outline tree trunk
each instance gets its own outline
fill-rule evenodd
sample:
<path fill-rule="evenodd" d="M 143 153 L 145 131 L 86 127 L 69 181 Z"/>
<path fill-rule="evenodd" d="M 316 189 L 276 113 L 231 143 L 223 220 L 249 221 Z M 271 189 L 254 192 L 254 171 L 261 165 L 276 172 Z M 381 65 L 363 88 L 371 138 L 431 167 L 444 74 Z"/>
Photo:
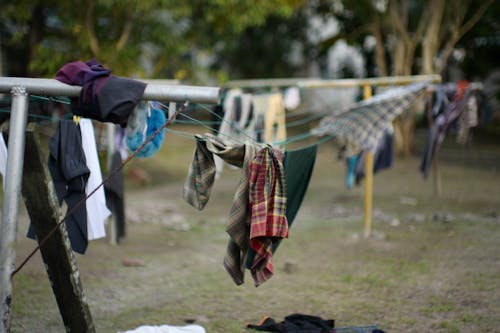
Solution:
<path fill-rule="evenodd" d="M 429 4 L 433 6 L 433 10 L 431 11 L 429 23 L 426 30 L 423 41 L 422 46 L 422 59 L 423 63 L 422 72 L 424 74 L 434 74 L 435 70 L 434 61 L 440 46 L 440 37 L 441 25 L 443 17 L 444 11 L 445 0 L 436 0 Z"/>

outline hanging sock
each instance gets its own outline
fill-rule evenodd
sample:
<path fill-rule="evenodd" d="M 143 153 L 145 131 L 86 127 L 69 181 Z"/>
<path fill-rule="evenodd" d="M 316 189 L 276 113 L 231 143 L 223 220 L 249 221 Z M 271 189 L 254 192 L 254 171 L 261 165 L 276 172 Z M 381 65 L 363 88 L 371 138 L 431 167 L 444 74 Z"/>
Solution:
<path fill-rule="evenodd" d="M 167 121 L 163 110 L 152 107 L 151 103 L 143 101 L 139 103 L 130 116 L 129 122 L 127 125 L 127 132 L 126 143 L 130 151 L 133 152 L 137 149 L 154 133 Z M 142 158 L 152 157 L 161 147 L 164 137 L 165 129 L 163 129 L 137 153 L 135 157 Z"/>

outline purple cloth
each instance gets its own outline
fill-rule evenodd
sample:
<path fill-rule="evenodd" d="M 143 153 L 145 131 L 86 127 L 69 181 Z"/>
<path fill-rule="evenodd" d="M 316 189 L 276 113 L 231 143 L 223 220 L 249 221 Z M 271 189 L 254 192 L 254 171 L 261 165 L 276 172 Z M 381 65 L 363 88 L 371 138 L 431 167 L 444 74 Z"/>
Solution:
<path fill-rule="evenodd" d="M 80 97 L 71 99 L 72 112 L 76 115 L 104 122 L 111 122 L 119 125 L 125 127 L 129 117 L 134 108 L 141 98 L 145 90 L 146 84 L 142 82 L 112 75 L 110 70 L 106 68 L 93 59 L 87 62 L 77 61 L 66 64 L 56 73 L 56 79 L 61 82 L 72 85 L 77 85 L 82 87 Z"/>

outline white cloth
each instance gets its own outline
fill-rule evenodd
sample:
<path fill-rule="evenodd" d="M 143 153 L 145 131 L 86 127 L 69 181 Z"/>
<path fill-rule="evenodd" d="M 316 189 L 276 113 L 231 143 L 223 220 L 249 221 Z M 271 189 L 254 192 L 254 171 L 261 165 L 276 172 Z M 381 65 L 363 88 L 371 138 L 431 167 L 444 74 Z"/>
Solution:
<path fill-rule="evenodd" d="M 146 326 L 141 326 L 133 330 L 124 331 L 119 333 L 206 333 L 205 329 L 201 326 L 197 325 L 175 326 L 165 325 L 154 326 L 144 325 Z"/>
<path fill-rule="evenodd" d="M 0 173 L 2 174 L 3 180 L 3 188 L 5 191 L 5 176 L 7 165 L 7 158 L 8 154 L 7 153 L 7 149 L 2 133 L 0 133 Z"/>
<path fill-rule="evenodd" d="M 300 95 L 300 91 L 298 87 L 288 87 L 284 92 L 283 97 L 283 101 L 285 109 L 289 111 L 294 110 L 298 108 L 301 102 Z"/>
<path fill-rule="evenodd" d="M 82 139 L 82 143 L 87 165 L 90 171 L 90 175 L 86 187 L 86 194 L 89 194 L 102 183 L 102 176 L 97 151 L 93 125 L 90 119 L 85 119 L 81 118 L 79 123 Z M 112 214 L 106 206 L 106 202 L 103 185 L 86 201 L 87 215 L 87 224 L 88 240 L 91 240 L 105 237 L 106 233 L 105 232 L 104 221 Z"/>

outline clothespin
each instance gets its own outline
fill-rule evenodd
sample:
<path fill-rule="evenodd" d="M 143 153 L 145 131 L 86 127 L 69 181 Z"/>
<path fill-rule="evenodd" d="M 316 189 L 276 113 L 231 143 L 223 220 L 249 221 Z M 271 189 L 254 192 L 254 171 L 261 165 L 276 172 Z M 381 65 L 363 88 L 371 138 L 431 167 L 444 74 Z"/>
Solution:
<path fill-rule="evenodd" d="M 74 115 L 73 118 L 73 122 L 74 120 L 75 125 L 78 125 L 81 117 L 79 116 Z"/>

